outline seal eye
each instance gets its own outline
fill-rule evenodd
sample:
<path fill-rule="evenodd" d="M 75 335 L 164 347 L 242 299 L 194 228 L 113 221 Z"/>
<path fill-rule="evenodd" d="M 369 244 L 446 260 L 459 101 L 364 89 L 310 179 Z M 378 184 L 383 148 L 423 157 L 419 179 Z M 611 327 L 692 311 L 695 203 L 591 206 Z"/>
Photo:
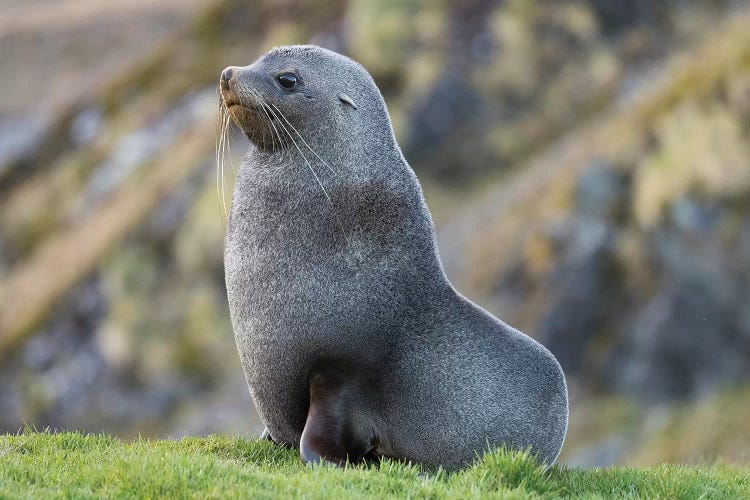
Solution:
<path fill-rule="evenodd" d="M 297 76 L 292 73 L 284 73 L 277 76 L 277 80 L 282 87 L 286 89 L 293 89 L 297 85 L 298 81 Z"/>

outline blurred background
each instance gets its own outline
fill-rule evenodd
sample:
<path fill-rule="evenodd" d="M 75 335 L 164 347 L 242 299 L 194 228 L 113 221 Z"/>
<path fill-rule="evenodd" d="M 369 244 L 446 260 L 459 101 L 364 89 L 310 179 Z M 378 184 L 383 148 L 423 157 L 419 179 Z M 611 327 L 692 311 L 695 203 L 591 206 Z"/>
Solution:
<path fill-rule="evenodd" d="M 224 433 L 252 435 L 262 430 L 245 385 L 229 321 L 222 266 L 224 228 L 216 186 L 217 80 L 227 65 L 246 65 L 274 45 L 311 42 L 351 55 L 371 72 L 386 98 L 400 144 L 421 179 L 438 228 L 440 248 L 449 278 L 469 297 L 551 348 L 568 376 L 571 401 L 570 431 L 560 460 L 572 465 L 649 464 L 663 461 L 750 460 L 750 1 L 725 0 L 464 0 L 313 0 L 160 0 L 3 0 L 0 4 L 0 432 L 15 432 L 26 426 L 103 431 L 125 437 Z M 248 144 L 235 130 L 230 152 L 236 166 Z M 234 175 L 227 169 L 227 203 Z"/>

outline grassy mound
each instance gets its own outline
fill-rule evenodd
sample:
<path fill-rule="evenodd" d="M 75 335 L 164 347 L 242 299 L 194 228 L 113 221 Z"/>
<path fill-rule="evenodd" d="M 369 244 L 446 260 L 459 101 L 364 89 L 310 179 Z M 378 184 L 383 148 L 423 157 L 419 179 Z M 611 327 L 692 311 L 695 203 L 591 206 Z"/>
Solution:
<path fill-rule="evenodd" d="M 750 498 L 750 469 L 727 465 L 696 467 L 669 465 L 641 468 L 621 468 L 582 470 L 556 466 L 546 471 L 526 454 L 500 450 L 486 455 L 472 467 L 458 473 L 426 472 L 417 467 L 384 460 L 379 467 L 358 466 L 342 469 L 326 466 L 306 467 L 299 461 L 296 451 L 284 449 L 269 442 L 224 437 L 190 438 L 177 441 L 140 440 L 128 443 L 109 436 L 72 433 L 27 433 L 0 437 L 0 498 L 63 496 L 68 497 L 125 497 L 142 498 L 165 497 L 242 497 L 265 498 L 287 497 L 332 498 L 350 497 L 365 498 L 399 497 L 440 498 L 494 497 L 513 498 L 587 497 Z"/>

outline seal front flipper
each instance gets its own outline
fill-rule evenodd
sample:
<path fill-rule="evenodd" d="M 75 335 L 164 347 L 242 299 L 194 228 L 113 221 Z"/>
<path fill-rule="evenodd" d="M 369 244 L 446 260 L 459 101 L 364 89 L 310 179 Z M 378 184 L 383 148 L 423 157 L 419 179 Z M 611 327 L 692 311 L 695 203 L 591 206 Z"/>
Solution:
<path fill-rule="evenodd" d="M 300 452 L 302 460 L 306 463 L 327 462 L 343 465 L 347 462 L 356 463 L 372 455 L 377 444 L 369 414 L 364 403 L 358 382 L 353 374 L 334 369 L 326 369 L 315 373 L 310 379 L 310 402 L 307 419 L 300 441 Z"/>

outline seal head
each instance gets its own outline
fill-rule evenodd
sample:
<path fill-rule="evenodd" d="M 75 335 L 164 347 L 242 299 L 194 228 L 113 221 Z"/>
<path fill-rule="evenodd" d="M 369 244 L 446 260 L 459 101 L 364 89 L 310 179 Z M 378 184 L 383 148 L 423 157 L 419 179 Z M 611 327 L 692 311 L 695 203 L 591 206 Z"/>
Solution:
<path fill-rule="evenodd" d="M 234 121 L 257 147 L 265 150 L 294 146 L 288 139 L 285 128 L 300 142 L 294 131 L 312 133 L 308 128 L 315 128 L 317 132 L 325 132 L 326 139 L 334 142 L 338 139 L 352 137 L 346 132 L 362 117 L 374 118 L 368 112 L 377 111 L 380 118 L 389 120 L 382 98 L 379 93 L 367 96 L 374 84 L 369 74 L 359 65 L 348 59 L 346 67 L 339 64 L 345 57 L 313 46 L 280 47 L 266 54 L 250 66 L 242 67 L 228 67 L 221 73 L 220 86 L 222 101 Z M 356 113 L 359 109 L 357 102 L 364 102 L 369 97 L 371 106 L 362 113 Z"/>

